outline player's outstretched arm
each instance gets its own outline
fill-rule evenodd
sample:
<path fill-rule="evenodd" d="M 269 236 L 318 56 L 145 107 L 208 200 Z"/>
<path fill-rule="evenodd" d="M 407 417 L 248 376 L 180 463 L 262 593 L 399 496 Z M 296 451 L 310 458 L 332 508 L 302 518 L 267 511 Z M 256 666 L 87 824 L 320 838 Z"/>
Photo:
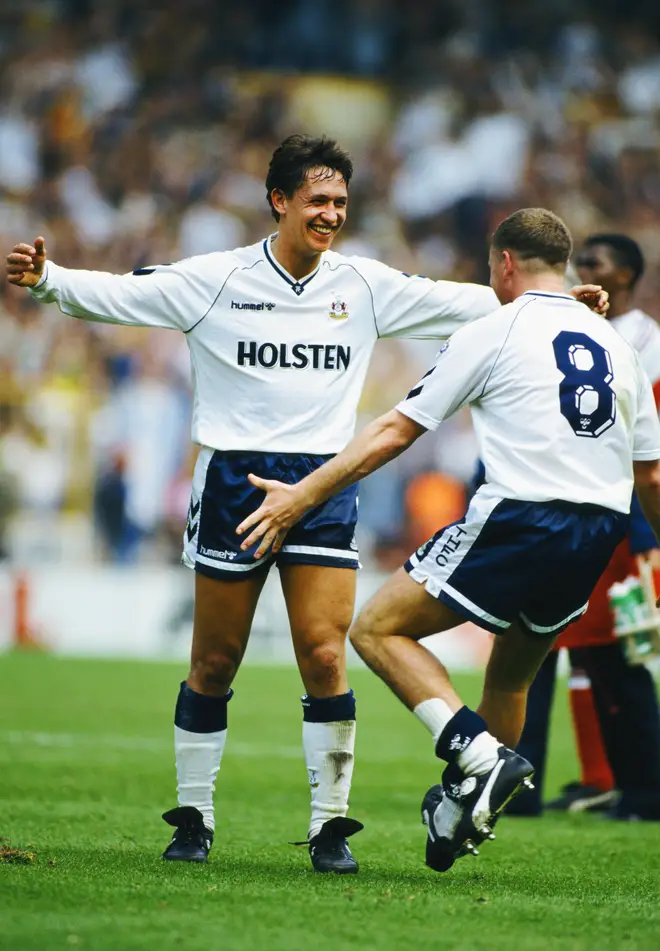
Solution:
<path fill-rule="evenodd" d="M 251 474 L 248 478 L 252 484 L 266 492 L 266 497 L 259 508 L 238 526 L 237 534 L 242 535 L 252 530 L 240 547 L 244 550 L 262 539 L 254 558 L 260 558 L 272 547 L 273 553 L 279 550 L 288 531 L 308 511 L 317 506 L 342 489 L 358 481 L 396 457 L 426 431 L 424 427 L 396 410 L 391 410 L 371 423 L 355 437 L 342 452 L 295 485 L 262 479 Z"/>
<path fill-rule="evenodd" d="M 448 338 L 464 326 L 499 309 L 500 303 L 492 288 L 483 285 L 442 280 L 434 281 L 423 277 L 406 275 L 380 262 L 361 258 L 354 258 L 356 268 L 369 286 L 373 303 L 375 324 L 378 337 Z M 607 312 L 609 305 L 608 295 L 599 285 L 577 285 L 568 292 L 579 301 L 602 316 Z"/>
<path fill-rule="evenodd" d="M 233 268 L 232 255 L 220 253 L 190 258 L 171 265 L 156 265 L 140 268 L 128 274 L 115 274 L 107 272 L 65 268 L 48 260 L 43 237 L 37 237 L 33 245 L 22 243 L 16 244 L 6 259 L 6 276 L 10 283 L 27 288 L 41 303 L 56 303 L 64 314 L 89 321 L 190 331 L 209 312 L 224 281 Z"/>

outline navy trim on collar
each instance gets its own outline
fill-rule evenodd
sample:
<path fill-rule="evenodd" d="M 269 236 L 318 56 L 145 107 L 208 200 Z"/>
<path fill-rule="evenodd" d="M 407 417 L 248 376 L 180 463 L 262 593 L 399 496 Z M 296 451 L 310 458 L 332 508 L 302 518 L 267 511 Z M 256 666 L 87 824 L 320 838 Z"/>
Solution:
<path fill-rule="evenodd" d="M 564 299 L 572 301 L 577 302 L 575 298 L 572 295 L 559 293 L 536 291 L 532 290 L 528 290 L 521 296 L 536 296 L 552 298 Z"/>
<path fill-rule="evenodd" d="M 318 274 L 322 263 L 320 260 L 317 267 L 308 275 L 304 279 L 297 281 L 292 278 L 288 273 L 275 259 L 272 255 L 269 248 L 269 244 L 272 234 L 264 240 L 263 245 L 264 253 L 267 260 L 280 276 L 291 288 L 297 296 L 300 296 L 309 282 Z"/>

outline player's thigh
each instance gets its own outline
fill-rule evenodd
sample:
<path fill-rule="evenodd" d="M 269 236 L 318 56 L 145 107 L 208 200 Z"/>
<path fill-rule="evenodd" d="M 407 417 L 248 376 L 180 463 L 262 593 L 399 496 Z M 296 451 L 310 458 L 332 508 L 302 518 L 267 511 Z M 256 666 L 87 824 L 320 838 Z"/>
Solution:
<path fill-rule="evenodd" d="M 484 690 L 513 693 L 526 691 L 531 685 L 541 665 L 550 651 L 556 638 L 551 636 L 540 636 L 526 632 L 515 622 L 504 633 L 495 636 L 485 675 Z"/>
<path fill-rule="evenodd" d="M 343 645 L 352 619 L 355 605 L 356 571 L 350 568 L 300 564 L 280 565 L 281 581 L 295 650 L 332 639 Z"/>
<path fill-rule="evenodd" d="M 192 653 L 192 662 L 206 659 L 209 655 L 220 653 L 240 662 L 245 650 L 258 600 L 267 576 L 267 567 L 249 573 L 248 577 L 229 581 L 209 577 L 199 572 L 195 572 L 195 596 Z"/>
<path fill-rule="evenodd" d="M 352 627 L 351 638 L 355 641 L 365 637 L 400 635 L 417 640 L 423 637 L 450 629 L 464 623 L 465 619 L 443 603 L 428 593 L 424 585 L 414 581 L 404 569 L 400 568 L 371 598 L 361 610 Z"/>

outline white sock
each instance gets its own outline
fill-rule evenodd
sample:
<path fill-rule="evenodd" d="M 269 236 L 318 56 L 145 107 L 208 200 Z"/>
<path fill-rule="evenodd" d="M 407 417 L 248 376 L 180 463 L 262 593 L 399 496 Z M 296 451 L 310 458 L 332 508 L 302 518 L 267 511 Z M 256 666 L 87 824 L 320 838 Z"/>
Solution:
<path fill-rule="evenodd" d="M 175 726 L 175 745 L 178 804 L 182 806 L 193 806 L 201 812 L 204 818 L 204 825 L 210 830 L 214 830 L 214 815 L 213 798 L 216 776 L 219 769 L 225 745 L 227 733 L 226 729 L 217 732 L 203 733 L 190 732 Z"/>
<path fill-rule="evenodd" d="M 497 739 L 487 732 L 482 732 L 472 740 L 463 752 L 459 753 L 456 760 L 458 767 L 468 776 L 474 776 L 484 774 L 493 768 L 499 760 L 498 751 L 502 745 Z"/>
<path fill-rule="evenodd" d="M 303 721 L 303 745 L 311 792 L 311 817 L 308 835 L 310 839 L 319 832 L 325 822 L 337 816 L 346 817 L 354 763 L 354 752 L 356 729 L 355 719 L 322 723 Z"/>
<path fill-rule="evenodd" d="M 419 703 L 413 710 L 413 712 L 429 731 L 433 737 L 434 743 L 437 743 L 438 739 L 445 728 L 454 715 L 454 714 L 446 702 L 439 698 L 432 698 Z"/>

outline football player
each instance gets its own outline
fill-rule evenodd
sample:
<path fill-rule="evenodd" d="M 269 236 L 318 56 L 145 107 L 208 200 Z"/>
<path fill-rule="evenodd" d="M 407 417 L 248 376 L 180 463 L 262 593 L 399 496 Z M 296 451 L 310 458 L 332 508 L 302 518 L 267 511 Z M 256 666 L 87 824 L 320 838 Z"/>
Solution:
<path fill-rule="evenodd" d="M 632 348 L 614 328 L 563 291 L 572 242 L 564 222 L 545 209 L 521 209 L 500 224 L 493 235 L 490 254 L 491 283 L 504 308 L 457 331 L 440 350 L 436 363 L 398 406 L 366 427 L 341 453 L 294 486 L 250 476 L 251 483 L 268 494 L 259 509 L 238 526 L 245 548 L 260 557 L 284 549 L 288 532 L 302 516 L 401 453 L 422 434 L 465 405 L 471 406 L 486 477 L 462 520 L 440 530 L 378 591 L 351 626 L 350 639 L 360 655 L 430 731 L 437 755 L 448 763 L 441 785 L 431 787 L 422 804 L 428 827 L 426 862 L 437 871 L 449 869 L 456 858 L 493 835 L 492 827 L 507 802 L 529 783 L 534 767 L 514 750 L 523 728 L 528 689 L 558 634 L 585 612 L 589 596 L 627 530 L 633 482 L 656 537 L 660 539 L 660 428 L 651 386 Z M 496 634 L 478 711 L 464 705 L 441 662 L 419 643 L 419 638 L 455 627 L 468 619 Z"/>

